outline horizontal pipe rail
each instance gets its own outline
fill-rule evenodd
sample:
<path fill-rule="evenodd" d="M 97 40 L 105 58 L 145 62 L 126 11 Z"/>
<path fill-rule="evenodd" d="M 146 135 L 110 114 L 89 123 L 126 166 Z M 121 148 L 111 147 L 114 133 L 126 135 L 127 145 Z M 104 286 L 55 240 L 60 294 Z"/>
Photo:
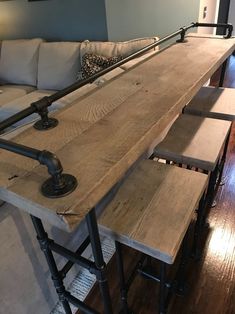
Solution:
<path fill-rule="evenodd" d="M 67 301 L 74 305 L 76 307 L 84 313 L 87 314 L 100 314 L 100 313 L 90 307 L 69 293 L 67 291 L 65 294 Z"/>
<path fill-rule="evenodd" d="M 64 278 L 65 278 L 67 274 L 73 266 L 74 264 L 74 262 L 70 261 L 68 261 L 63 267 L 60 271 L 61 276 Z M 79 247 L 76 251 L 75 254 L 80 255 L 83 253 L 90 243 L 90 240 L 89 235 Z"/>
<path fill-rule="evenodd" d="M 223 37 L 226 38 L 230 38 L 232 35 L 233 30 L 233 26 L 232 24 L 218 23 L 196 23 L 195 22 L 194 27 L 204 27 L 221 28 L 225 28 L 223 29 L 227 30 L 227 34 Z"/>
<path fill-rule="evenodd" d="M 6 119 L 1 122 L 0 123 L 0 131 L 5 131 L 3 130 L 10 126 L 27 117 L 32 114 L 36 112 L 34 108 L 30 106 L 30 107 L 27 108 L 17 113 Z"/>
<path fill-rule="evenodd" d="M 42 186 L 42 192 L 44 196 L 51 197 L 58 197 L 66 195 L 71 192 L 76 188 L 77 184 L 76 178 L 70 175 L 63 174 L 63 168 L 60 161 L 56 155 L 48 151 L 44 150 L 40 150 L 33 148 L 7 140 L 0 138 L 0 148 L 32 159 L 38 161 L 42 165 L 46 165 L 48 172 L 52 177 L 46 181 Z"/>
<path fill-rule="evenodd" d="M 198 23 L 191 23 L 190 25 L 181 28 L 177 31 L 170 34 L 149 45 L 126 57 L 112 65 L 96 73 L 90 77 L 79 81 L 69 86 L 62 90 L 57 92 L 50 96 L 46 96 L 39 100 L 31 104 L 29 108 L 23 110 L 0 122 L 0 131 L 2 131 L 8 127 L 25 118 L 34 113 L 37 113 L 50 106 L 54 102 L 69 94 L 78 89 L 94 81 L 101 76 L 118 67 L 150 50 L 155 48 L 160 45 L 173 38 L 180 35 L 181 39 L 177 41 L 183 42 L 186 31 L 192 28 L 199 27 L 221 27 L 229 30 L 227 35 L 225 38 L 231 37 L 233 28 L 232 24 L 228 24 Z"/>

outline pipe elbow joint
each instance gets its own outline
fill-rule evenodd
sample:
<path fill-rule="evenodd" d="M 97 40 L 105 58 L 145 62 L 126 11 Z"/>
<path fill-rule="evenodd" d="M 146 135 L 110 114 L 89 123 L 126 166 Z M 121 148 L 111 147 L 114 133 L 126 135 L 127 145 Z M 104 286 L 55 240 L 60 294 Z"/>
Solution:
<path fill-rule="evenodd" d="M 60 161 L 56 155 L 48 151 L 44 150 L 45 151 L 40 152 L 38 160 L 39 160 L 40 164 L 47 166 L 49 174 L 54 177 L 59 175 L 62 174 L 63 170 L 63 168 Z"/>

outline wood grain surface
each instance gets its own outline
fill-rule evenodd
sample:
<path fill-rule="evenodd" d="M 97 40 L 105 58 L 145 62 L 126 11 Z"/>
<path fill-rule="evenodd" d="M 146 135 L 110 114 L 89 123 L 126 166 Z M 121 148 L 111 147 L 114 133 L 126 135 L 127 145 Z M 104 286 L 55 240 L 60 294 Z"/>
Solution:
<path fill-rule="evenodd" d="M 40 192 L 40 185 L 49 177 L 46 169 L 33 161 L 7 152 L 1 152 L 0 157 L 0 198 L 9 202 L 59 227 L 70 230 L 76 227 L 89 211 L 118 181 L 140 156 L 144 153 L 159 134 L 175 117 L 192 98 L 215 71 L 232 52 L 235 46 L 235 39 L 205 38 L 187 37 L 186 43 L 175 44 L 104 85 L 76 104 L 56 114 L 61 124 L 56 128 L 47 132 L 40 133 L 32 129 L 28 130 L 17 137 L 15 141 L 38 148 L 50 150 L 57 154 L 63 165 L 65 172 L 75 175 L 79 182 L 78 188 L 71 194 L 66 197 L 55 200 L 44 198 Z"/>
<path fill-rule="evenodd" d="M 235 118 L 235 89 L 229 88 L 220 88 L 206 87 L 202 87 L 196 95 L 184 109 L 184 113 L 212 118 L 233 121 Z"/>
<path fill-rule="evenodd" d="M 173 264 L 183 239 L 207 184 L 208 176 L 200 173 L 148 160 L 143 160 L 119 189 L 113 200 L 105 209 L 99 219 L 99 224 L 103 233 L 111 238 L 169 264 Z"/>
<path fill-rule="evenodd" d="M 183 164 L 209 171 L 213 171 L 216 165 L 223 148 L 223 146 L 229 133 L 231 122 L 227 121 L 201 117 L 187 114 L 181 114 L 173 124 L 167 135 L 161 143 L 157 145 L 154 151 L 156 156 L 157 157 Z"/>

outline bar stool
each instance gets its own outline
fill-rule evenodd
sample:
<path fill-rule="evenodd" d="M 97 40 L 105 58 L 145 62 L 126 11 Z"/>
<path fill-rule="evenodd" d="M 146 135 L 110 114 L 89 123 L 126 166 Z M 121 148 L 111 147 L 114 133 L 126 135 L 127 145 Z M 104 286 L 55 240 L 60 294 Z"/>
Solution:
<path fill-rule="evenodd" d="M 211 118 L 231 121 L 235 121 L 235 89 L 226 88 L 202 87 L 196 95 L 190 102 L 183 110 L 183 113 L 199 116 Z M 231 128 L 225 145 L 224 154 L 222 160 L 222 165 L 221 163 L 222 168 L 220 172 L 221 174 L 219 180 L 220 182 L 223 171 L 224 166 L 226 159 L 226 155 L 230 136 Z"/>
<path fill-rule="evenodd" d="M 183 110 L 183 113 L 211 118 L 231 121 L 235 121 L 235 89 L 229 88 L 202 87 L 196 95 Z"/>
<path fill-rule="evenodd" d="M 207 206 L 211 206 L 213 202 L 215 192 L 220 181 L 222 174 L 223 166 L 226 154 L 227 144 L 231 126 L 231 122 L 227 121 L 182 114 L 177 119 L 162 142 L 157 145 L 154 150 L 154 156 L 166 160 L 166 164 L 173 162 L 179 164 L 179 166 L 185 165 L 189 169 L 199 170 L 210 175 L 207 193 Z"/>
<path fill-rule="evenodd" d="M 208 182 L 208 176 L 204 174 L 159 163 L 149 160 L 143 160 L 137 167 L 127 178 L 119 189 L 113 200 L 108 205 L 103 212 L 98 221 L 101 232 L 115 241 L 116 245 L 117 262 L 120 284 L 121 298 L 123 314 L 130 313 L 128 307 L 127 296 L 130 279 L 134 277 L 132 273 L 127 281 L 125 278 L 123 269 L 122 244 L 135 249 L 144 254 L 141 259 L 134 268 L 134 273 L 139 272 L 152 279 L 160 283 L 159 306 L 158 313 L 166 313 L 166 305 L 167 295 L 166 290 L 169 285 L 166 277 L 166 264 L 173 264 L 183 242 L 182 260 L 179 267 L 178 278 L 180 278 L 178 284 L 179 288 L 182 288 L 187 252 L 187 231 L 200 201 L 199 211 L 202 211 L 204 197 L 203 196 Z M 143 270 L 146 257 L 151 257 L 160 261 L 160 277 L 154 275 Z"/>

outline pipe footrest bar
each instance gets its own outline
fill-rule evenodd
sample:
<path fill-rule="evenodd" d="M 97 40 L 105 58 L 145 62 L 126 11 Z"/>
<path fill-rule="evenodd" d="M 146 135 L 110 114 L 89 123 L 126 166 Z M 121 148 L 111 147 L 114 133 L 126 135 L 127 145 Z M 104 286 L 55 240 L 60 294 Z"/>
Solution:
<path fill-rule="evenodd" d="M 105 264 L 102 253 L 99 236 L 96 232 L 98 229 L 94 208 L 87 215 L 87 221 L 89 221 L 89 228 L 88 226 L 89 233 L 88 237 L 84 240 L 75 253 L 56 243 L 51 239 L 48 236 L 40 219 L 32 215 L 31 217 L 37 236 L 38 241 L 41 249 L 45 255 L 54 285 L 60 301 L 66 314 L 72 314 L 70 303 L 72 304 L 84 313 L 89 314 L 100 314 L 98 312 L 87 305 L 82 301 L 78 299 L 67 291 L 64 285 L 64 273 L 67 273 L 74 264 L 77 264 L 87 269 L 96 276 L 96 279 L 99 284 L 104 307 L 104 314 L 112 314 L 112 307 L 109 292 L 105 271 Z M 62 256 L 69 261 L 62 269 L 63 270 L 59 272 L 53 253 L 54 252 Z M 89 244 L 91 244 L 92 248 L 92 252 L 95 261 L 93 262 L 81 256 L 81 255 Z"/>
<path fill-rule="evenodd" d="M 66 292 L 65 294 L 66 298 L 68 301 L 69 302 L 75 306 L 80 310 L 87 314 L 98 314 L 100 313 L 96 311 L 87 305 L 70 294 L 71 293 Z"/>
<path fill-rule="evenodd" d="M 74 263 L 72 264 L 77 264 L 87 269 L 93 274 L 97 274 L 98 270 L 94 262 L 91 261 L 71 251 L 49 239 L 49 246 L 52 251 L 72 262 Z"/>
<path fill-rule="evenodd" d="M 73 266 L 75 263 L 71 261 L 69 261 L 61 268 L 60 273 L 63 279 L 64 278 L 65 278 L 67 274 Z M 75 253 L 79 255 L 81 255 L 86 249 L 90 243 L 90 240 L 88 236 L 79 247 L 76 251 Z"/>

